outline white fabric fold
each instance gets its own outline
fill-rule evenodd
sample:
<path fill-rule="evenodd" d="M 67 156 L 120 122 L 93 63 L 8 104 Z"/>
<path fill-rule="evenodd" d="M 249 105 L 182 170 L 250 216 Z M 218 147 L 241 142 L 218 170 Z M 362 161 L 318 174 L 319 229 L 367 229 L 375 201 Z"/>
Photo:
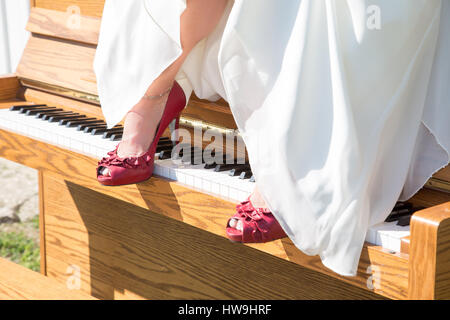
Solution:
<path fill-rule="evenodd" d="M 450 0 L 284 0 L 230 1 L 226 14 L 216 30 L 193 50 L 179 74 L 178 79 L 189 96 L 191 87 L 200 98 L 215 99 L 221 96 L 228 101 L 247 146 L 253 171 L 259 188 L 274 214 L 294 244 L 308 255 L 319 255 L 326 266 L 342 275 L 355 275 L 368 226 L 383 222 L 398 198 L 407 199 L 420 189 L 431 175 L 449 162 L 450 138 L 450 62 Z M 181 54 L 179 35 L 180 16 L 185 7 L 185 1 L 143 0 L 106 0 L 95 66 L 102 108 L 110 127 L 118 122 L 140 98 L 151 82 Z M 381 30 L 371 30 L 366 26 L 369 5 L 379 7 L 381 15 Z"/>

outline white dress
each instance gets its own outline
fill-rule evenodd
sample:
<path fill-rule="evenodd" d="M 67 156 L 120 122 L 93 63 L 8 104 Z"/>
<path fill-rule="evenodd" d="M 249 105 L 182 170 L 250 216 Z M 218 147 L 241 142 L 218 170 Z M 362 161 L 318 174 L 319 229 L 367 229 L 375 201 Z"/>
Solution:
<path fill-rule="evenodd" d="M 295 245 L 308 255 L 320 255 L 324 265 L 342 275 L 355 275 L 362 247 L 369 226 L 383 222 L 398 199 L 407 199 L 420 189 L 432 174 L 449 163 L 450 135 L 450 0 L 238 0 L 230 2 L 226 13 L 217 29 L 191 53 L 178 76 L 179 81 L 188 96 L 193 88 L 199 97 L 214 100 L 221 96 L 228 101 L 249 153 L 251 165 L 259 188 L 273 213 Z M 116 124 L 142 96 L 154 79 L 181 54 L 179 34 L 180 15 L 185 8 L 185 0 L 107 0 L 95 63 L 99 93 L 104 114 L 109 126 Z"/>

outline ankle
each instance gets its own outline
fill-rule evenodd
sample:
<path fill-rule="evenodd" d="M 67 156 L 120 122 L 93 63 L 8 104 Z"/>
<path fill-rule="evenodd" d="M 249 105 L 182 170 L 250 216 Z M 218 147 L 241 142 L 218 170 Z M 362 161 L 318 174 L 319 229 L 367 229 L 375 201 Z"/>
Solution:
<path fill-rule="evenodd" d="M 173 86 L 173 84 L 165 90 L 158 94 L 152 94 L 148 92 L 145 93 L 142 99 L 153 101 L 157 101 L 162 99 L 167 98 Z"/>
<path fill-rule="evenodd" d="M 142 118 L 148 118 L 149 116 L 154 117 L 155 113 L 162 114 L 162 113 L 167 102 L 167 98 L 168 97 L 156 100 L 148 100 L 143 98 L 129 111 L 127 115 L 131 113 L 138 115 Z"/>
<path fill-rule="evenodd" d="M 136 135 L 132 137 L 128 137 L 120 142 L 117 152 L 119 158 L 136 157 L 138 157 L 142 155 L 146 152 L 148 148 L 144 147 L 144 142 L 141 137 L 140 137 Z"/>
<path fill-rule="evenodd" d="M 260 192 L 255 192 L 251 194 L 250 198 L 251 204 L 252 202 L 253 207 L 258 208 L 266 208 L 267 206 L 264 200 L 260 194 L 258 193 Z"/>

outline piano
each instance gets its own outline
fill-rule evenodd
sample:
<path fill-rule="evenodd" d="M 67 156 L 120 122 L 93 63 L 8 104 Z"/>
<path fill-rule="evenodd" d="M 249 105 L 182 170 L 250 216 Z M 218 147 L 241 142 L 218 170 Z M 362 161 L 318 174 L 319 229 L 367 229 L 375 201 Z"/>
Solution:
<path fill-rule="evenodd" d="M 192 152 L 184 154 L 174 152 L 169 129 L 158 145 L 154 175 L 149 181 L 134 185 L 115 187 L 105 187 L 98 184 L 95 175 L 96 162 L 114 148 L 121 138 L 122 124 L 108 130 L 101 113 L 92 66 L 104 2 L 99 0 L 64 1 L 34 0 L 27 28 L 31 35 L 15 74 L 0 76 L 0 156 L 38 170 L 40 199 L 41 273 L 64 284 L 76 273 L 80 281 L 79 290 L 101 299 L 341 299 L 345 298 L 440 299 L 450 298 L 450 169 L 446 168 L 435 174 L 423 189 L 407 202 L 399 202 L 385 222 L 369 229 L 356 277 L 342 277 L 325 268 L 318 257 L 307 256 L 300 252 L 288 238 L 264 244 L 235 244 L 226 239 L 225 226 L 237 203 L 247 198 L 256 185 L 245 151 L 239 149 L 237 141 L 242 141 L 228 106 L 224 100 L 212 102 L 192 97 L 183 114 L 180 126 L 196 134 L 193 142 L 184 149 Z M 200 138 L 206 129 L 229 138 L 229 142 L 216 153 L 236 159 L 232 165 L 204 161 L 203 149 L 212 142 Z M 73 5 L 77 6 L 82 15 L 73 16 Z M 80 19 L 75 28 L 67 19 Z"/>

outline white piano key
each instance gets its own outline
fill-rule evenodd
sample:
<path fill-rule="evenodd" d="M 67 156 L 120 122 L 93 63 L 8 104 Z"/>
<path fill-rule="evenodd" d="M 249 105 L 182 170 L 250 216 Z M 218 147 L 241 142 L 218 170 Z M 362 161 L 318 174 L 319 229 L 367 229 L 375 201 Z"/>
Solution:
<path fill-rule="evenodd" d="M 207 179 L 203 179 L 202 183 L 202 187 L 205 192 L 209 193 L 213 192 L 211 190 L 212 187 L 211 186 L 211 181 L 210 181 Z"/>
<path fill-rule="evenodd" d="M 232 199 L 238 199 L 239 195 L 238 190 L 232 187 L 229 187 L 229 198 Z"/>
<path fill-rule="evenodd" d="M 218 195 L 220 195 L 220 184 L 216 182 L 211 182 L 211 193 Z"/>
<path fill-rule="evenodd" d="M 410 235 L 410 226 L 398 226 L 396 221 L 394 222 L 384 223 L 371 227 L 368 232 L 366 236 L 366 241 L 375 244 L 392 251 L 399 252 L 401 247 L 401 240 L 402 238 Z"/>

